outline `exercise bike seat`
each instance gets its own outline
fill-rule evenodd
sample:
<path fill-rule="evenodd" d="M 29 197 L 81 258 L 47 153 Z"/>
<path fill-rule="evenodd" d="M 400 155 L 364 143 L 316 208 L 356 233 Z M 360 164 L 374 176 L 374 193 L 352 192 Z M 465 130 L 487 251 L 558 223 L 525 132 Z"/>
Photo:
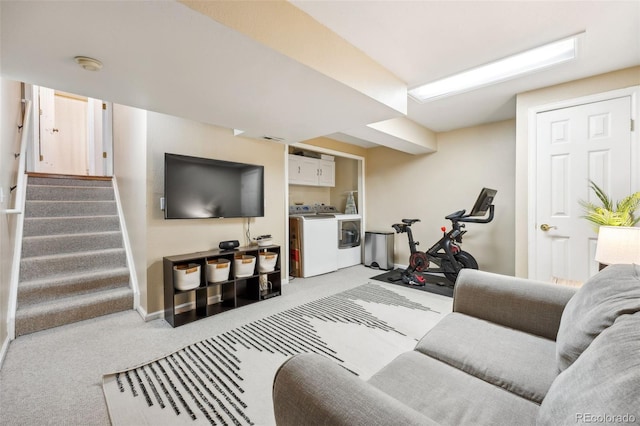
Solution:
<path fill-rule="evenodd" d="M 450 214 L 444 217 L 448 220 L 458 219 L 462 217 L 466 211 L 466 210 L 463 209 Z"/>
<path fill-rule="evenodd" d="M 409 225 L 410 225 L 416 222 L 420 222 L 420 219 L 402 219 L 402 223 Z"/>

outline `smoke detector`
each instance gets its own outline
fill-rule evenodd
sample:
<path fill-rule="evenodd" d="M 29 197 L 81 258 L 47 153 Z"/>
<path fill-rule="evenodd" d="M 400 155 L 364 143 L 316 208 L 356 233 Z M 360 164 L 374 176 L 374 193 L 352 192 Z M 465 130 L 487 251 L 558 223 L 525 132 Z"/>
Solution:
<path fill-rule="evenodd" d="M 98 60 L 93 58 L 82 56 L 76 56 L 74 59 L 76 63 L 78 63 L 84 69 L 90 71 L 98 71 L 102 68 L 103 64 Z"/>

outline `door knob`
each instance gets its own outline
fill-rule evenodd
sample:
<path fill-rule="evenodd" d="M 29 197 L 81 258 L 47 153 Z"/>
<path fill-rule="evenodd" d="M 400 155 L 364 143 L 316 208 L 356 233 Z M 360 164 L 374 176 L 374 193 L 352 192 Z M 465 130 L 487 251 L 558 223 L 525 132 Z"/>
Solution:
<path fill-rule="evenodd" d="M 545 232 L 549 231 L 550 229 L 554 229 L 558 228 L 556 226 L 552 226 L 547 224 L 542 224 L 541 226 L 540 224 L 540 229 Z"/>

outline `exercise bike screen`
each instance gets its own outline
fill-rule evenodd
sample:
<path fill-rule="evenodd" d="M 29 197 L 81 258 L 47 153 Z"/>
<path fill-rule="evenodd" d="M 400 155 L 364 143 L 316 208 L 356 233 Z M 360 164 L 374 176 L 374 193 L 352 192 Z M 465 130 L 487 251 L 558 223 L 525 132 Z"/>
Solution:
<path fill-rule="evenodd" d="M 483 188 L 480 193 L 469 215 L 472 216 L 485 216 L 489 208 L 492 203 L 494 198 L 497 193 L 497 190 L 487 188 Z"/>

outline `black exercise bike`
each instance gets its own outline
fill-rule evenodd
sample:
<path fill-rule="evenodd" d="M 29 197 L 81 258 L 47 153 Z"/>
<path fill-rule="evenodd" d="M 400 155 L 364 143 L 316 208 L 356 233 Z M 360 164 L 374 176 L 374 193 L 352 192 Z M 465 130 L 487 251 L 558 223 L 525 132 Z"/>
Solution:
<path fill-rule="evenodd" d="M 478 197 L 470 213 L 465 215 L 466 210 L 460 210 L 446 216 L 445 219 L 450 220 L 453 227 L 447 232 L 445 227 L 441 227 L 444 236 L 425 252 L 417 250 L 418 242 L 414 240 L 411 228 L 412 224 L 421 221 L 417 219 L 402 219 L 402 223 L 391 225 L 397 233 L 407 233 L 411 256 L 410 254 L 409 267 L 402 273 L 402 281 L 407 284 L 418 285 L 425 285 L 425 278 L 419 273 L 423 272 L 432 273 L 443 273 L 445 278 L 454 284 L 460 271 L 464 268 L 478 269 L 477 261 L 471 254 L 461 249 L 462 237 L 467 231 L 463 229 L 466 223 L 488 223 L 492 221 L 494 216 L 494 207 L 492 203 L 497 191 L 492 189 L 483 188 Z M 486 215 L 488 210 L 488 218 L 479 218 Z M 434 263 L 436 267 L 430 267 L 430 263 Z"/>

